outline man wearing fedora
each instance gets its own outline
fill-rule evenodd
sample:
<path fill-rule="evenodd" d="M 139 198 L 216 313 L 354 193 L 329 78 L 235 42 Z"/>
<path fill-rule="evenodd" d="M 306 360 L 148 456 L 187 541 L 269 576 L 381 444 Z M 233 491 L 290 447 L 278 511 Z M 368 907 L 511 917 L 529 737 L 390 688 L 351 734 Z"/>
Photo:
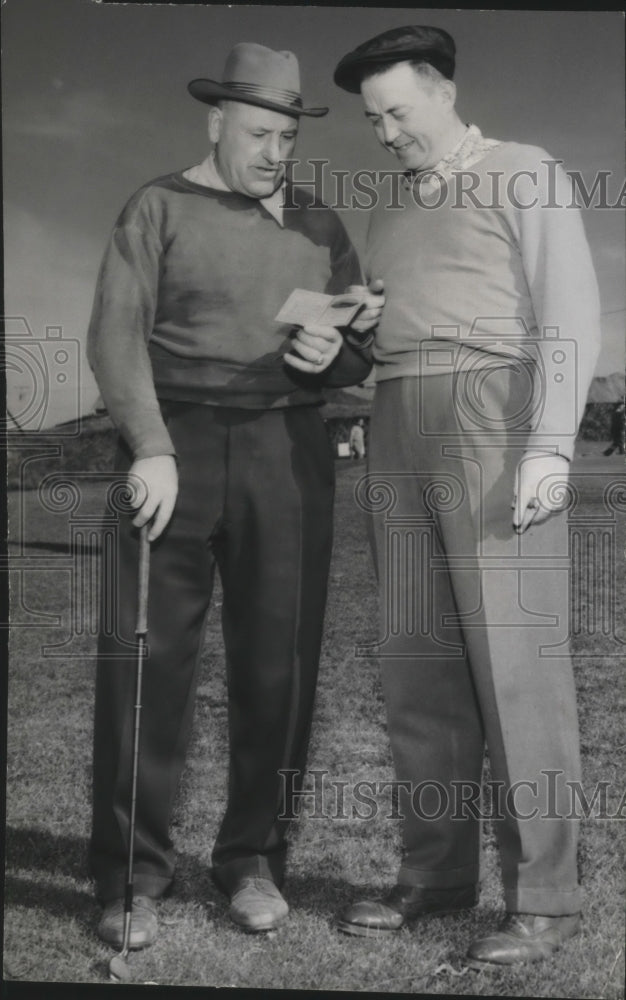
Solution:
<path fill-rule="evenodd" d="M 360 45 L 339 62 L 334 81 L 347 92 L 360 93 L 377 140 L 397 158 L 401 172 L 394 211 L 387 210 L 383 192 L 370 221 L 365 272 L 385 282 L 386 304 L 373 347 L 377 384 L 370 427 L 369 463 L 371 491 L 389 497 L 387 520 L 375 512 L 371 522 L 383 614 L 379 649 L 390 739 L 403 807 L 403 855 L 396 885 L 381 899 L 355 902 L 340 915 L 339 929 L 355 935 L 391 934 L 411 919 L 472 908 L 478 899 L 483 748 L 486 739 L 494 788 L 502 793 L 491 813 L 499 847 L 507 915 L 497 930 L 472 942 L 467 961 L 474 968 L 495 967 L 544 959 L 579 930 L 581 901 L 576 864 L 578 826 L 571 812 L 571 783 L 579 780 L 579 747 L 574 684 L 568 646 L 568 531 L 562 508 L 574 443 L 599 345 L 598 292 L 588 247 L 567 175 L 543 149 L 485 138 L 475 125 L 466 126 L 455 110 L 455 45 L 448 32 L 425 25 L 390 30 Z"/>
<path fill-rule="evenodd" d="M 191 731 L 201 645 L 216 566 L 221 576 L 227 672 L 230 761 L 227 806 L 212 853 L 213 875 L 230 900 L 230 917 L 246 931 L 270 930 L 284 919 L 289 908 L 280 891 L 285 865 L 287 824 L 283 819 L 281 770 L 304 771 L 320 650 L 332 535 L 333 460 L 319 408 L 322 386 L 357 384 L 371 368 L 368 343 L 382 306 L 381 295 L 366 296 L 357 318 L 343 331 L 324 325 L 293 329 L 274 320 L 293 288 L 336 294 L 360 282 L 359 261 L 335 213 L 296 187 L 283 206 L 284 162 L 293 154 L 300 116 L 322 117 L 329 109 L 303 107 L 296 56 L 243 42 L 229 53 L 222 82 L 198 78 L 189 84 L 190 94 L 209 105 L 208 124 L 213 153 L 199 165 L 151 181 L 130 198 L 116 224 L 100 269 L 89 333 L 89 358 L 120 439 L 116 467 L 139 485 L 133 518 L 120 518 L 114 610 L 104 601 L 96 685 L 93 812 L 90 865 L 104 911 L 98 930 L 101 939 L 119 947 L 123 937 L 123 903 L 128 836 L 133 690 L 133 633 L 136 610 L 137 528 L 149 522 L 152 551 L 137 802 L 131 948 L 148 946 L 158 933 L 155 902 L 171 885 L 175 868 L 169 821 Z"/>

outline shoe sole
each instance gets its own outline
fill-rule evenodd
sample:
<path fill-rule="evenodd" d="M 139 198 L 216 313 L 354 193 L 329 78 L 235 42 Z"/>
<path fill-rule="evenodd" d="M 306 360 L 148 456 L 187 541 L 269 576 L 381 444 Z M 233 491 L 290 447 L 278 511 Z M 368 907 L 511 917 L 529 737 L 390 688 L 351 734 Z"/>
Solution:
<path fill-rule="evenodd" d="M 271 932 L 280 926 L 286 921 L 288 914 L 284 916 L 262 925 L 252 926 L 238 921 L 231 916 L 230 919 L 238 928 L 245 932 L 250 934 Z"/>
<path fill-rule="evenodd" d="M 338 922 L 336 926 L 339 931 L 348 935 L 365 937 L 380 936 L 387 936 L 395 934 L 399 932 L 405 924 L 400 925 L 398 928 L 380 928 L 344 922 Z"/>
<path fill-rule="evenodd" d="M 476 970 L 501 970 L 533 964 L 551 959 L 555 953 L 561 949 L 563 945 L 569 938 L 561 943 L 545 954 L 541 954 L 514 962 L 497 962 L 469 957 L 465 959 L 464 963 L 468 968 Z"/>
<path fill-rule="evenodd" d="M 551 959 L 556 952 L 560 951 L 564 945 L 578 935 L 580 928 L 580 922 L 563 939 L 553 946 L 543 954 L 538 954 L 534 956 L 514 962 L 498 962 L 466 956 L 464 963 L 469 969 L 480 971 L 485 971 L 502 970 L 534 964 Z"/>
<path fill-rule="evenodd" d="M 463 965 L 472 970 L 479 971 L 493 971 L 511 968 L 515 965 L 520 965 L 526 963 L 514 963 L 510 965 L 502 963 L 498 963 L 479 960 L 477 959 L 467 958 L 463 960 Z"/>
<path fill-rule="evenodd" d="M 468 968 L 477 971 L 494 971 L 512 969 L 546 960 L 553 955 L 542 955 L 535 958 L 523 960 L 512 963 L 504 963 L 485 961 L 471 958 L 467 958 L 462 962 Z"/>
<path fill-rule="evenodd" d="M 396 928 L 389 928 L 370 926 L 343 921 L 338 921 L 336 925 L 337 929 L 343 933 L 355 936 L 369 937 L 374 936 L 387 936 L 396 934 L 404 928 L 410 923 L 427 918 L 440 917 L 462 913 L 464 910 L 473 908 L 475 904 L 471 906 L 456 909 L 438 910 L 428 911 L 406 919 Z"/>

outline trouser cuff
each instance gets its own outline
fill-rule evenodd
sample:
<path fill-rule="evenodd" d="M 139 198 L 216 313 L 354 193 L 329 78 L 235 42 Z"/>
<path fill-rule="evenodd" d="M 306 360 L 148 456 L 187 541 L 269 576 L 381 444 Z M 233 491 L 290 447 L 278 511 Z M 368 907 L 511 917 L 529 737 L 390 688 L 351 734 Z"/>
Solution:
<path fill-rule="evenodd" d="M 249 877 L 268 878 L 281 888 L 284 877 L 284 858 L 268 857 L 260 855 L 233 860 L 218 865 L 214 865 L 212 871 L 213 878 L 220 889 L 231 895 L 242 878 Z"/>
<path fill-rule="evenodd" d="M 472 865 L 454 869 L 438 870 L 428 870 L 413 868 L 406 865 L 402 865 L 399 872 L 397 882 L 401 884 L 434 889 L 442 889 L 459 888 L 479 884 L 480 874 L 478 865 Z"/>
<path fill-rule="evenodd" d="M 135 873 L 133 879 L 133 895 L 144 895 L 154 899 L 161 898 L 172 883 L 172 879 L 149 874 Z M 96 896 L 99 901 L 105 904 L 116 899 L 123 899 L 125 895 L 126 879 L 126 872 L 110 876 L 105 880 L 96 880 Z"/>
<path fill-rule="evenodd" d="M 505 904 L 507 912 L 524 913 L 547 916 L 561 916 L 579 913 L 582 905 L 582 896 L 580 888 L 562 891 L 543 887 L 541 888 L 527 888 L 505 889 Z"/>

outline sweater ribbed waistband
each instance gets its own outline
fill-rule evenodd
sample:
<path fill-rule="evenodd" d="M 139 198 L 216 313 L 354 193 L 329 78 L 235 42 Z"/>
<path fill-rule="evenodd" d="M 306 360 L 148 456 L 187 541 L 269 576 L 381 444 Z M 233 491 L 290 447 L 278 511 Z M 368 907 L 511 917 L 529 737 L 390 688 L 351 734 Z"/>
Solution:
<path fill-rule="evenodd" d="M 193 403 L 250 409 L 265 409 L 301 405 L 322 405 L 324 401 L 320 386 L 296 385 L 284 368 L 282 361 L 264 366 L 241 365 L 231 362 L 182 357 L 166 351 L 151 343 L 149 349 L 156 392 L 159 398 Z"/>

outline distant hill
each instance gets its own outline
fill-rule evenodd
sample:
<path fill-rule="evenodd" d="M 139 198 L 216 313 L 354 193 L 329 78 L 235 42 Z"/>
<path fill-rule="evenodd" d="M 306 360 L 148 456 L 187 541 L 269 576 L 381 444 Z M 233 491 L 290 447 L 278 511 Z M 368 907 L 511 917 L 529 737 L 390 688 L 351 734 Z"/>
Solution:
<path fill-rule="evenodd" d="M 322 411 L 326 419 L 357 417 L 364 417 L 369 415 L 376 383 L 372 380 L 357 386 L 323 390 L 326 401 Z M 588 403 L 600 403 L 615 402 L 624 398 L 625 388 L 625 377 L 623 373 L 615 372 L 609 375 L 593 378 L 588 398 Z M 81 422 L 83 433 L 108 429 L 111 425 L 101 398 L 98 397 L 91 412 L 83 415 Z M 63 428 L 65 433 L 74 422 L 70 421 L 58 426 Z M 54 429 L 50 428 L 47 433 L 53 433 Z"/>
<path fill-rule="evenodd" d="M 322 410 L 324 418 L 331 419 L 369 416 L 374 392 L 374 383 L 361 387 L 353 387 L 342 389 L 328 389 L 323 391 L 326 402 Z"/>
<path fill-rule="evenodd" d="M 9 488 L 24 487 L 36 487 L 42 475 L 59 467 L 59 458 L 23 466 L 23 458 L 32 453 L 33 441 L 38 443 L 46 437 L 61 443 L 63 448 L 61 467 L 68 471 L 90 469 L 105 470 L 110 469 L 117 435 L 110 420 L 99 399 L 92 412 L 84 415 L 79 421 L 69 421 L 39 432 L 16 432 L 16 428 L 8 424 L 9 442 L 7 480 Z M 332 441 L 347 440 L 350 426 L 355 418 L 369 418 L 374 391 L 374 383 L 367 383 L 361 386 L 325 390 L 326 403 L 321 409 Z M 609 375 L 594 378 L 579 437 L 589 440 L 609 440 L 613 402 L 624 398 L 624 375 L 616 372 Z"/>
<path fill-rule="evenodd" d="M 625 377 L 623 373 L 615 372 L 607 376 L 603 376 L 595 377 L 592 382 L 588 398 L 588 403 L 594 403 L 615 402 L 624 398 L 625 388 Z"/>
<path fill-rule="evenodd" d="M 326 418 L 353 416 L 361 417 L 369 414 L 374 392 L 374 382 L 358 387 L 352 387 L 341 389 L 329 389 L 324 392 L 327 402 L 323 411 Z M 588 398 L 588 403 L 608 403 L 615 402 L 624 398 L 625 388 L 625 377 L 623 373 L 615 372 L 610 375 L 595 377 L 592 381 Z"/>

